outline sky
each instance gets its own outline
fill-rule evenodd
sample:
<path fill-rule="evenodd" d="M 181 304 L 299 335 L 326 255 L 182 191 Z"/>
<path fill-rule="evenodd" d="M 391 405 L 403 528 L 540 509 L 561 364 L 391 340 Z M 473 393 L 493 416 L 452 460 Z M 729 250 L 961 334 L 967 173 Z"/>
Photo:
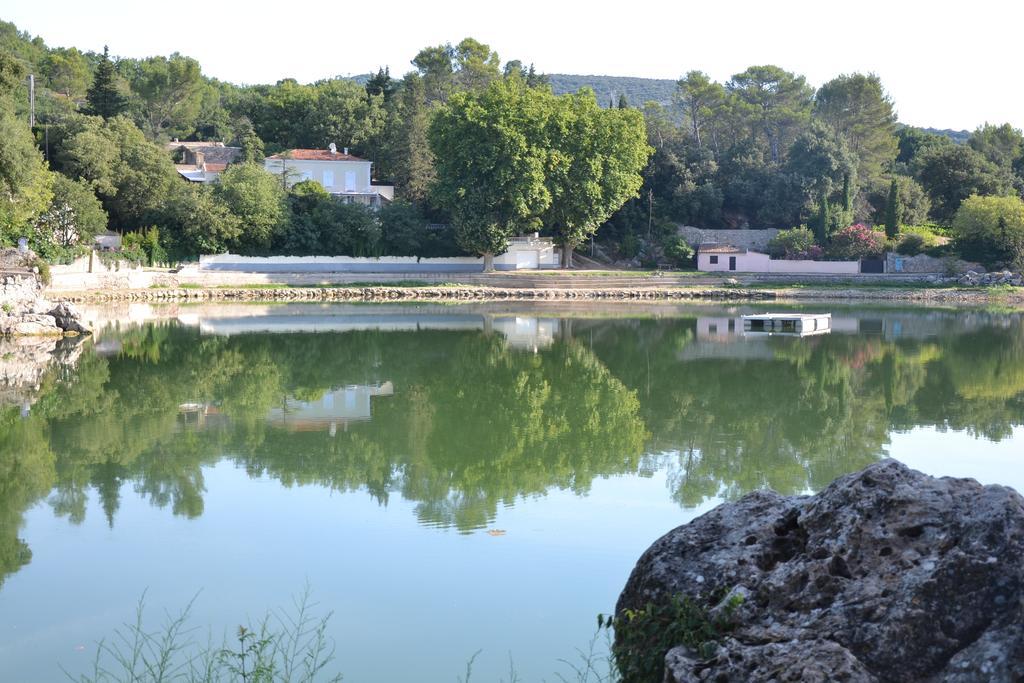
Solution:
<path fill-rule="evenodd" d="M 814 87 L 841 73 L 874 72 L 881 77 L 902 122 L 914 125 L 971 130 L 985 122 L 1008 123 L 1024 129 L 1024 88 L 1020 88 L 1020 27 L 1024 18 L 1024 4 L 1010 0 L 965 2 L 902 0 L 839 2 L 795 0 L 760 0 L 592 2 L 521 0 L 515 3 L 457 0 L 344 3 L 306 0 L 300 3 L 226 0 L 180 4 L 142 0 L 0 0 L 0 18 L 44 39 L 48 45 L 100 50 L 107 43 L 114 54 L 133 57 L 180 52 L 198 59 L 207 75 L 237 83 L 270 83 L 289 76 L 307 82 L 338 75 L 366 73 L 387 65 L 395 76 L 411 70 L 410 59 L 424 46 L 458 41 L 469 35 L 493 47 L 504 61 L 517 58 L 542 72 L 676 78 L 695 68 L 722 82 L 752 64 L 775 64 L 805 76 Z"/>

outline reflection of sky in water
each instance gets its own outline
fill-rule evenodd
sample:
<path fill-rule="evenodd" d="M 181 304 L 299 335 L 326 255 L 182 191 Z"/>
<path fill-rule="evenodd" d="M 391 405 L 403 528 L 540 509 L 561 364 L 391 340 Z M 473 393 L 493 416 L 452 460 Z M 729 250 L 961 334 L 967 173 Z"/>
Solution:
<path fill-rule="evenodd" d="M 1024 428 L 1016 427 L 1012 437 L 994 442 L 962 432 L 948 431 L 939 431 L 933 428 L 916 428 L 909 431 L 890 435 L 891 444 L 888 449 L 889 455 L 913 468 L 934 476 L 966 477 L 973 478 L 984 484 L 998 484 L 1012 487 L 1024 493 Z"/>

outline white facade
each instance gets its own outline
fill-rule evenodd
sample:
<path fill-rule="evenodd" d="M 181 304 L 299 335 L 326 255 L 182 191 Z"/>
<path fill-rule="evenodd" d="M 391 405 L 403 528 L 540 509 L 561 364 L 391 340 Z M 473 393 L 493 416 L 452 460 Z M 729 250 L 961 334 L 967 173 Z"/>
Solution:
<path fill-rule="evenodd" d="M 860 272 L 860 261 L 823 261 L 772 259 L 768 254 L 752 251 L 738 250 L 734 252 L 721 251 L 717 253 L 703 251 L 698 253 L 698 270 L 706 272 L 786 273 L 793 274 L 856 274 Z"/>
<path fill-rule="evenodd" d="M 286 180 L 289 187 L 304 180 L 313 180 L 319 183 L 331 194 L 377 194 L 371 183 L 371 161 L 338 160 L 331 161 L 321 160 L 285 159 L 266 158 L 265 169 L 281 178 L 283 172 L 282 167 L 286 167 Z"/>

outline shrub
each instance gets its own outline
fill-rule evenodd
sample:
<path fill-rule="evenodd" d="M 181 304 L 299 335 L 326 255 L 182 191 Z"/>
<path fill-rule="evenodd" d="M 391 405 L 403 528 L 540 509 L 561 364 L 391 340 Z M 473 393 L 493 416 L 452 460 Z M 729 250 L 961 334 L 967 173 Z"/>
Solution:
<path fill-rule="evenodd" d="M 973 195 L 963 201 L 956 213 L 953 224 L 957 245 L 966 259 L 980 262 L 989 267 L 996 266 L 1024 267 L 1024 201 L 1015 196 L 983 196 Z"/>
<path fill-rule="evenodd" d="M 910 256 L 918 255 L 923 251 L 926 245 L 926 241 L 924 237 L 918 234 L 905 234 L 899 241 L 896 247 L 896 251 L 900 254 Z"/>
<path fill-rule="evenodd" d="M 827 250 L 828 257 L 833 260 L 857 260 L 881 254 L 884 248 L 884 235 L 873 230 L 862 224 L 854 224 L 835 233 Z"/>
<path fill-rule="evenodd" d="M 663 244 L 663 252 L 666 259 L 672 263 L 675 267 L 680 268 L 692 264 L 695 251 L 681 236 L 675 235 L 666 239 Z"/>
<path fill-rule="evenodd" d="M 619 246 L 619 251 L 623 258 L 631 259 L 637 256 L 640 252 L 642 246 L 639 239 L 631 233 L 628 233 L 622 240 Z"/>
<path fill-rule="evenodd" d="M 813 232 L 805 226 L 802 226 L 788 230 L 780 231 L 769 243 L 769 253 L 773 258 L 802 259 L 810 258 L 809 254 L 815 245 Z"/>

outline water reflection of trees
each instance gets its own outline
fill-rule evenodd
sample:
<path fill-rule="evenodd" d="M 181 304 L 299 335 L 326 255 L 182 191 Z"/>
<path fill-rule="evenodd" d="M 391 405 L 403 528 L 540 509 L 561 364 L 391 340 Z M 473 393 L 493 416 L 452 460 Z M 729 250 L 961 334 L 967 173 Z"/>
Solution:
<path fill-rule="evenodd" d="M 207 337 L 175 325 L 152 325 L 124 331 L 117 356 L 83 355 L 73 377 L 64 382 L 48 376 L 27 418 L 16 408 L 0 409 L 0 577 L 19 569 L 32 555 L 17 533 L 24 510 L 42 498 L 73 523 L 83 520 L 90 494 L 98 497 L 109 524 L 114 524 L 124 485 L 178 515 L 196 517 L 203 513 L 203 467 L 228 458 L 253 476 L 270 476 L 289 486 L 313 484 L 341 490 L 363 490 L 384 503 L 394 494 L 415 503 L 417 517 L 426 524 L 470 530 L 488 525 L 499 506 L 558 487 L 584 494 L 596 477 L 667 468 L 674 497 L 686 506 L 717 496 L 734 497 L 763 485 L 788 493 L 815 489 L 883 454 L 891 431 L 925 425 L 964 430 L 995 439 L 1005 437 L 1024 418 L 1024 331 L 1020 323 L 966 330 L 957 335 L 912 340 L 836 335 L 806 339 L 771 339 L 762 357 L 688 357 L 685 352 L 695 340 L 694 319 L 574 322 L 553 345 L 536 353 L 509 349 L 500 336 L 468 331 L 365 332 Z M 287 398 L 313 402 L 340 386 L 394 384 L 394 395 L 373 399 L 371 419 L 335 430 L 291 431 L 266 419 Z M 185 404 L 202 406 L 210 416 L 202 425 L 191 424 L 180 412 Z"/>

